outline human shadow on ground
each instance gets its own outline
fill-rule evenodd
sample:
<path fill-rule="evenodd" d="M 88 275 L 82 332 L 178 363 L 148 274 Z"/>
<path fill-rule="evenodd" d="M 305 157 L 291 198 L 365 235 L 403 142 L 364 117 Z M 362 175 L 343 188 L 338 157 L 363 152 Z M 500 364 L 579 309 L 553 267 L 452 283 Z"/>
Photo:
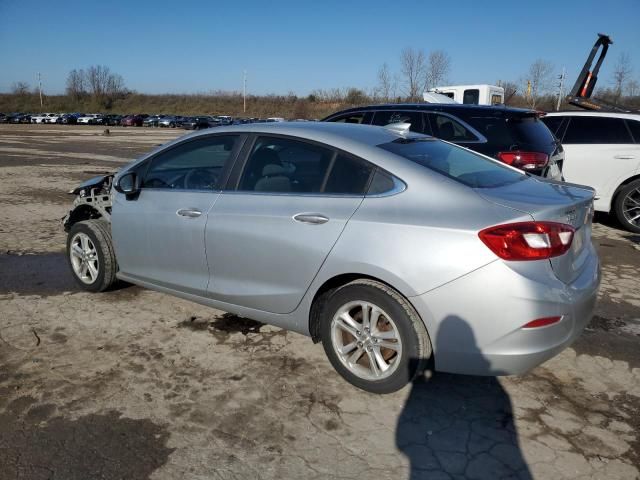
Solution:
<path fill-rule="evenodd" d="M 410 464 L 409 480 L 431 480 L 456 478 L 492 480 L 505 478 L 527 480 L 533 479 L 521 452 L 513 419 L 512 405 L 508 395 L 494 376 L 484 377 L 435 373 L 428 379 L 423 375 L 413 382 L 410 393 L 399 418 L 396 433 L 396 447 L 407 456 Z M 440 327 L 435 343 L 436 348 L 453 335 L 459 345 L 473 345 L 476 362 L 484 362 L 488 368 L 488 361 L 482 357 L 475 341 L 475 337 L 467 322 L 456 316 L 448 316 Z"/>

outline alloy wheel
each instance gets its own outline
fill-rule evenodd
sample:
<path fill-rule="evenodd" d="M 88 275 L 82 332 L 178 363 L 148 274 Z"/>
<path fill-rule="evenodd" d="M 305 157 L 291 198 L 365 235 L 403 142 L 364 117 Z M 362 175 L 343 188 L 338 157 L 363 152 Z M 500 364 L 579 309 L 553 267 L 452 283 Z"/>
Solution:
<path fill-rule="evenodd" d="M 93 284 L 97 279 L 99 272 L 99 262 L 97 249 L 89 236 L 84 233 L 79 232 L 72 238 L 69 253 L 73 270 L 77 277 L 85 284 Z"/>
<path fill-rule="evenodd" d="M 332 320 L 331 327 L 331 334 L 332 346 L 342 364 L 352 373 L 360 378 L 367 380 L 380 380 L 388 377 L 394 373 L 398 366 L 402 357 L 402 343 L 398 329 L 392 318 L 378 306 L 370 302 L 360 301 L 354 301 L 346 304 L 338 309 Z"/>
<path fill-rule="evenodd" d="M 622 208 L 623 214 L 626 220 L 631 224 L 637 227 L 640 227 L 640 188 L 637 188 L 627 193 L 622 203 Z"/>

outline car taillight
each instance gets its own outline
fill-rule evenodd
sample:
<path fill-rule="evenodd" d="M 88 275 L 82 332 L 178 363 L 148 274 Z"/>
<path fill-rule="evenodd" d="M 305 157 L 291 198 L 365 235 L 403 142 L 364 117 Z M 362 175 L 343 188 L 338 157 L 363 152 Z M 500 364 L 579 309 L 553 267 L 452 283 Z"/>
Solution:
<path fill-rule="evenodd" d="M 539 152 L 509 151 L 504 152 L 499 152 L 496 157 L 501 161 L 511 166 L 525 170 L 544 168 L 548 164 L 549 158 L 547 154 Z"/>
<path fill-rule="evenodd" d="M 575 231 L 572 226 L 553 222 L 538 222 L 532 221 L 494 226 L 483 230 L 478 234 L 483 243 L 499 257 L 506 260 L 522 261 L 546 259 L 562 255 L 568 251 L 571 245 Z"/>

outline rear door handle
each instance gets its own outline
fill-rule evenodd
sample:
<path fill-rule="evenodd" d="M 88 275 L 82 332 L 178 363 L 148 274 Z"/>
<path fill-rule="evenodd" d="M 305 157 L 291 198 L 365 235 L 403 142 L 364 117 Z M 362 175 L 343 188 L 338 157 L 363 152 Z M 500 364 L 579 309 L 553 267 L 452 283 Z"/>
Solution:
<path fill-rule="evenodd" d="M 196 218 L 202 215 L 202 212 L 199 210 L 191 208 L 186 208 L 188 209 L 181 209 L 177 211 L 177 215 L 190 218 Z"/>
<path fill-rule="evenodd" d="M 637 158 L 633 155 L 615 155 L 614 158 L 617 159 L 634 159 Z"/>
<path fill-rule="evenodd" d="M 301 223 L 312 224 L 323 224 L 329 221 L 329 218 L 321 214 L 313 213 L 301 213 L 293 216 L 294 220 Z"/>

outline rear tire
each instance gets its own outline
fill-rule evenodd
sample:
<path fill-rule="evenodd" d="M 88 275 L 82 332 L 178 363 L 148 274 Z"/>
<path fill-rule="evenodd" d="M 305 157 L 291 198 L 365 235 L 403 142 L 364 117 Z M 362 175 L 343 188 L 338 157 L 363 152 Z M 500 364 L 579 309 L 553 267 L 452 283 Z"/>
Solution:
<path fill-rule="evenodd" d="M 110 232 L 110 224 L 102 219 L 80 221 L 71 227 L 67 237 L 67 258 L 73 276 L 77 284 L 84 290 L 92 292 L 101 292 L 110 288 L 116 281 L 117 264 Z"/>
<path fill-rule="evenodd" d="M 404 297 L 385 284 L 370 279 L 360 279 L 349 283 L 329 293 L 327 300 L 320 310 L 320 336 L 326 355 L 337 372 L 351 384 L 365 391 L 380 394 L 392 393 L 402 388 L 423 371 L 432 353 L 431 341 L 424 325 L 417 313 Z"/>
<path fill-rule="evenodd" d="M 624 229 L 636 233 L 640 233 L 640 179 L 631 182 L 622 188 L 616 197 L 613 212 Z"/>

